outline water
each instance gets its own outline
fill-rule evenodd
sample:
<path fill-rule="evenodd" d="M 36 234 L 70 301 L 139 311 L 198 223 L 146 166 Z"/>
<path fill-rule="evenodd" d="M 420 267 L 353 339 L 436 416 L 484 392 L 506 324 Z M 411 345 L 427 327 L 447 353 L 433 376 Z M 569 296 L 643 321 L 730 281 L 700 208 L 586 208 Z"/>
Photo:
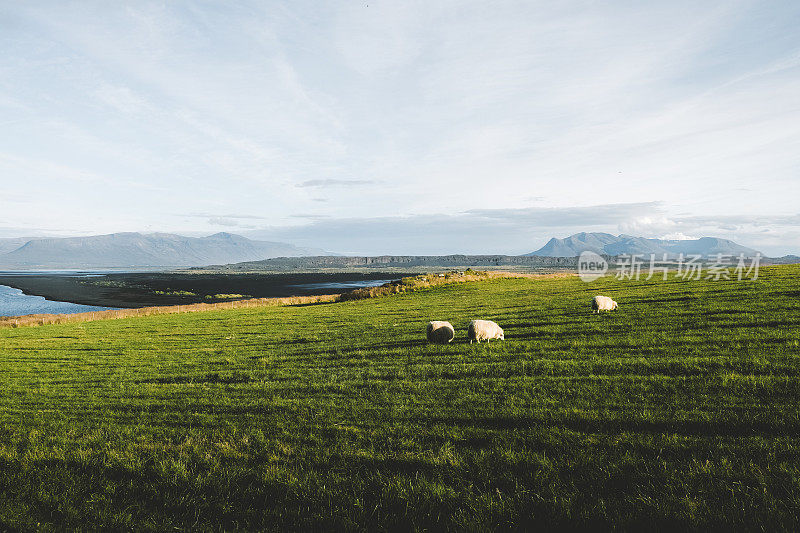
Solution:
<path fill-rule="evenodd" d="M 324 289 L 355 289 L 367 287 L 375 287 L 383 285 L 395 280 L 389 279 L 385 279 L 381 280 L 367 280 L 336 282 L 310 283 L 303 284 L 291 285 L 285 286 L 303 292 L 310 291 L 314 291 Z"/>
<path fill-rule="evenodd" d="M 118 273 L 131 273 L 137 271 L 125 270 L 38 270 L 7 270 L 9 271 L 0 270 L 0 276 L 16 277 L 35 276 L 59 276 L 85 278 L 94 277 L 101 277 L 107 274 Z"/>
<path fill-rule="evenodd" d="M 0 316 L 16 316 L 32 314 L 67 314 L 107 310 L 114 308 L 84 305 L 66 302 L 48 300 L 40 296 L 25 295 L 21 290 L 3 285 L 0 285 Z"/>
<path fill-rule="evenodd" d="M 0 316 L 18 316 L 30 314 L 67 314 L 107 310 L 116 308 L 85 305 L 68 302 L 49 300 L 43 297 L 26 295 L 19 289 L 0 284 Z M 362 279 L 298 284 L 282 284 L 281 291 L 291 295 L 320 294 L 324 292 L 341 292 L 358 288 L 379 286 L 394 280 L 390 279 L 366 280 Z M 98 277 L 111 273 L 120 273 L 120 271 L 87 271 L 52 270 L 48 271 L 0 271 L 0 275 L 7 277 L 42 276 L 58 276 L 84 278 Z M 275 296 L 284 296 L 283 293 Z"/>

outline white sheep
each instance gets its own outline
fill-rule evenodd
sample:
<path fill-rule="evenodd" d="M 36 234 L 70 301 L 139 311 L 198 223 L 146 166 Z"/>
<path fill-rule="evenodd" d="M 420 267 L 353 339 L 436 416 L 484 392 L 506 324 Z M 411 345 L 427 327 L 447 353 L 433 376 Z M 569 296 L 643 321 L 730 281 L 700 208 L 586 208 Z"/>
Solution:
<path fill-rule="evenodd" d="M 609 297 L 605 296 L 598 295 L 593 298 L 591 306 L 594 313 L 595 312 L 600 313 L 600 311 L 610 311 L 618 309 L 618 303 Z"/>
<path fill-rule="evenodd" d="M 455 331 L 452 325 L 446 321 L 429 321 L 427 328 L 427 338 L 430 342 L 443 344 L 451 342 L 455 336 Z"/>
<path fill-rule="evenodd" d="M 504 340 L 504 334 L 503 329 L 499 327 L 499 325 L 492 321 L 486 320 L 473 320 L 469 323 L 468 330 L 468 337 L 470 340 L 470 344 L 474 340 L 478 342 L 485 339 L 488 343 L 490 339 L 497 339 Z"/>

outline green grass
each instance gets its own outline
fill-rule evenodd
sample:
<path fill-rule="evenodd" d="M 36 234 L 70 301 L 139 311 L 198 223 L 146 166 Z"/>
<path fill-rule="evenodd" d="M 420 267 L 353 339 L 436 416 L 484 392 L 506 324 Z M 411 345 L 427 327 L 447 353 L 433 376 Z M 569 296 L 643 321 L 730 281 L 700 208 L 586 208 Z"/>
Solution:
<path fill-rule="evenodd" d="M 794 530 L 800 523 L 800 266 L 764 267 L 758 281 L 682 281 L 656 282 L 505 279 L 434 288 L 382 298 L 321 305 L 228 310 L 0 330 L 0 529 L 261 529 L 470 530 L 522 528 L 733 529 Z M 507 341 L 481 345 L 466 343 L 465 328 L 471 318 L 491 318 L 504 327 Z M 425 325 L 429 319 L 450 320 L 457 329 L 456 341 L 447 347 L 425 344 Z M 588 302 L 594 294 L 607 294 L 620 302 L 619 312 L 591 315 Z"/>

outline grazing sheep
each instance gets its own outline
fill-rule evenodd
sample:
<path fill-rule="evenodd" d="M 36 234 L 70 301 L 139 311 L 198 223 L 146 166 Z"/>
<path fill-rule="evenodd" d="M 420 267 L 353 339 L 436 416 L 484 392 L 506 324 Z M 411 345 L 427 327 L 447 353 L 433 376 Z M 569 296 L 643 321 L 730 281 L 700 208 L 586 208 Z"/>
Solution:
<path fill-rule="evenodd" d="M 617 302 L 610 298 L 611 297 L 597 295 L 593 298 L 592 303 L 592 308 L 593 312 L 608 311 L 616 310 L 618 306 Z"/>
<path fill-rule="evenodd" d="M 488 343 L 490 339 L 497 339 L 504 340 L 504 334 L 503 329 L 498 326 L 495 322 L 486 320 L 472 320 L 468 327 L 468 337 L 470 340 L 470 344 L 474 340 L 478 342 L 485 339 Z"/>
<path fill-rule="evenodd" d="M 429 321 L 427 328 L 427 337 L 428 341 L 435 343 L 443 344 L 451 342 L 455 336 L 455 331 L 452 325 L 446 321 Z"/>

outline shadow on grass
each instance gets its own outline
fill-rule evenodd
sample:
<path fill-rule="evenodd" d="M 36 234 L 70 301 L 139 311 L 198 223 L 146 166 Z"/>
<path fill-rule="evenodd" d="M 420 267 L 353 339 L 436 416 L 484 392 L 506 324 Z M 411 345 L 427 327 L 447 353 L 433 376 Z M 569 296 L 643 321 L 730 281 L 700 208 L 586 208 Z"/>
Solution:
<path fill-rule="evenodd" d="M 97 529 L 124 530 L 132 527 L 156 530 L 241 530 L 244 525 L 249 529 L 301 530 L 309 527 L 341 529 L 353 525 L 345 518 L 340 518 L 320 494 L 311 494 L 294 489 L 290 483 L 267 480 L 257 471 L 240 467 L 231 473 L 218 473 L 206 479 L 186 479 L 181 475 L 165 473 L 152 464 L 136 469 L 108 466 L 71 460 L 49 459 L 25 463 L 5 461 L 1 463 L 0 488 L 7 503 L 20 502 L 19 509 L 27 508 L 18 524 L 18 529 L 39 529 L 46 524 L 67 529 Z M 309 505 L 317 506 L 314 513 L 309 513 Z"/>
<path fill-rule="evenodd" d="M 253 381 L 250 375 L 240 373 L 236 373 L 225 375 L 214 372 L 203 375 L 193 376 L 166 376 L 141 380 L 135 382 L 145 384 L 149 383 L 156 384 L 207 384 L 220 383 L 224 384 L 243 383 L 247 383 Z"/>
<path fill-rule="evenodd" d="M 764 321 L 741 323 L 726 323 L 724 327 L 729 328 L 771 328 L 781 326 L 798 326 L 798 320 L 771 320 L 769 321 Z"/>
<path fill-rule="evenodd" d="M 501 524 L 511 525 L 571 523 L 563 510 L 541 499 L 533 502 L 524 497 L 517 503 L 529 510 L 520 518 L 511 508 L 484 510 L 491 512 L 459 512 L 473 505 L 482 508 L 475 491 L 454 469 L 443 477 L 443 469 L 422 461 L 398 459 L 371 459 L 346 455 L 322 462 L 299 465 L 280 461 L 266 470 L 260 460 L 232 460 L 213 470 L 191 459 L 184 461 L 185 469 L 174 472 L 150 459 L 136 468 L 104 465 L 96 462 L 59 459 L 38 460 L 22 463 L 18 461 L 0 461 L 0 491 L 4 496 L 6 506 L 17 509 L 16 516 L 6 512 L 2 519 L 4 530 L 81 529 L 124 530 L 129 529 L 207 531 L 260 530 L 291 531 L 382 531 L 492 529 Z M 446 496 L 430 491 L 429 487 L 447 487 L 453 487 Z M 505 475 L 513 474 L 505 467 Z"/>
<path fill-rule="evenodd" d="M 699 501 L 717 506 L 676 518 L 674 504 L 684 497 L 683 489 L 669 486 L 672 479 L 629 468 L 618 475 L 586 459 L 564 463 L 557 454 L 544 463 L 524 461 L 492 463 L 475 472 L 470 465 L 438 465 L 419 459 L 358 457 L 348 454 L 310 462 L 279 460 L 268 465 L 257 453 L 255 457 L 225 460 L 214 466 L 199 458 L 185 458 L 177 462 L 168 458 L 146 458 L 135 466 L 110 465 L 91 458 L 79 459 L 0 460 L 1 523 L 5 530 L 202 530 L 211 531 L 256 530 L 294 531 L 525 530 L 609 530 L 613 528 L 671 530 L 746 529 L 791 530 L 795 514 L 772 502 L 773 488 L 758 497 L 745 498 L 750 514 L 725 514 L 725 509 L 740 509 L 747 492 L 732 489 L 723 482 L 710 482 Z M 572 486 L 558 478 L 566 470 L 580 484 Z M 629 498 L 629 488 L 634 487 L 647 499 Z M 653 506 L 652 500 L 665 499 L 664 506 Z M 575 452 L 566 451 L 564 457 L 569 460 Z M 571 497 L 577 489 L 583 497 Z"/>
<path fill-rule="evenodd" d="M 760 436 L 779 437 L 800 437 L 800 425 L 789 423 L 753 421 L 655 421 L 633 420 L 589 420 L 585 419 L 565 420 L 550 420 L 542 417 L 528 416 L 519 417 L 496 417 L 476 419 L 449 417 L 416 418 L 412 421 L 418 424 L 424 422 L 476 429 L 497 429 L 502 430 L 528 428 L 561 428 L 583 433 L 613 434 L 632 433 L 677 434 L 681 435 L 710 437 L 717 436 L 744 437 Z"/>

